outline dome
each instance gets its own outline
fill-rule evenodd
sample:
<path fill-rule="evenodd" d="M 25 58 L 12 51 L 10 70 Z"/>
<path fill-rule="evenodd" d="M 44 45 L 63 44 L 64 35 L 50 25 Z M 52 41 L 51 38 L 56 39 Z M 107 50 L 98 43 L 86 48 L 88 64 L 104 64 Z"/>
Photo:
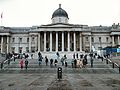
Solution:
<path fill-rule="evenodd" d="M 67 17 L 68 19 L 68 15 L 66 11 L 61 8 L 61 4 L 59 4 L 59 8 L 56 10 L 54 12 L 52 16 L 52 18 L 57 17 Z"/>

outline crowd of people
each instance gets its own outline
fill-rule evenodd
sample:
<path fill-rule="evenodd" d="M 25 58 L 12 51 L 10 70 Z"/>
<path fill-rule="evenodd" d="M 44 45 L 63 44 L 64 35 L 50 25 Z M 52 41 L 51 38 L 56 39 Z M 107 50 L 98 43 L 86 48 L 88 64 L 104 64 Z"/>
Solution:
<path fill-rule="evenodd" d="M 53 67 L 57 67 L 59 62 L 60 63 L 61 63 L 62 66 L 68 67 L 68 62 L 70 62 L 67 58 L 67 55 L 63 55 L 60 59 L 60 55 L 59 52 L 56 52 L 56 54 L 57 58 L 51 58 L 53 57 L 49 58 L 46 56 L 44 58 L 40 52 L 38 52 L 38 59 L 37 59 L 39 67 L 40 66 L 42 66 L 43 62 L 44 62 L 46 66 L 50 66 L 52 68 Z M 73 68 L 85 68 L 88 63 L 88 62 L 87 58 L 88 54 L 82 54 L 74 53 L 73 56 L 73 58 L 71 58 L 71 66 Z M 19 59 L 19 64 L 21 69 L 25 68 L 27 71 L 29 64 L 29 60 L 28 59 L 29 55 L 27 54 L 23 54 L 24 56 Z M 9 53 L 7 58 L 9 58 L 8 60 L 8 65 L 10 65 L 11 59 L 10 58 L 12 58 L 12 59 L 15 63 L 16 59 L 14 54 L 13 56 L 10 54 Z M 93 58 L 94 58 L 96 57 L 91 54 L 88 55 L 91 57 L 90 60 L 91 67 L 93 67 Z M 4 63 L 5 62 L 1 62 L 1 69 L 3 69 Z M 103 58 L 102 58 L 98 56 L 98 58 L 101 58 L 103 62 Z M 30 58 L 33 59 L 33 57 Z M 70 67 L 70 64 L 69 65 Z"/>

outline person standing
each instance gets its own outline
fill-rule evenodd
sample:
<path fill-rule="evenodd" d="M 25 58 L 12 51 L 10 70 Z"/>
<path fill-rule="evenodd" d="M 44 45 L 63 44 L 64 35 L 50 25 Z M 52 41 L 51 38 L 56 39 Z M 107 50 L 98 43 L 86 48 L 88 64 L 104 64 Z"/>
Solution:
<path fill-rule="evenodd" d="M 38 51 L 38 57 L 42 56 L 41 55 L 40 51 L 39 53 Z"/>
<path fill-rule="evenodd" d="M 2 60 L 1 65 L 1 71 L 3 68 L 4 62 Z"/>
<path fill-rule="evenodd" d="M 45 61 L 47 67 L 48 64 L 48 60 L 47 56 L 45 56 Z"/>
<path fill-rule="evenodd" d="M 54 66 L 53 65 L 53 59 L 51 57 L 50 62 L 50 67 Z"/>
<path fill-rule="evenodd" d="M 57 66 L 57 64 L 58 62 L 56 58 L 54 62 L 55 66 L 56 68 Z"/>
<path fill-rule="evenodd" d="M 91 69 L 93 66 L 93 58 L 92 57 L 90 58 L 91 64 Z"/>
<path fill-rule="evenodd" d="M 77 61 L 78 60 L 74 59 L 74 66 L 76 69 L 77 65 Z"/>
<path fill-rule="evenodd" d="M 28 67 L 28 63 L 29 63 L 27 59 L 25 61 L 25 65 L 26 71 Z"/>
<path fill-rule="evenodd" d="M 57 60 L 59 60 L 60 55 L 57 51 L 56 56 L 57 54 Z"/>
<path fill-rule="evenodd" d="M 76 57 L 78 60 L 78 54 L 77 52 Z"/>
<path fill-rule="evenodd" d="M 65 59 L 65 67 L 67 67 L 67 61 Z"/>
<path fill-rule="evenodd" d="M 73 59 L 75 59 L 75 52 L 73 55 Z"/>
<path fill-rule="evenodd" d="M 39 67 L 42 63 L 42 61 L 43 57 L 41 56 L 39 58 L 38 56 Z"/>

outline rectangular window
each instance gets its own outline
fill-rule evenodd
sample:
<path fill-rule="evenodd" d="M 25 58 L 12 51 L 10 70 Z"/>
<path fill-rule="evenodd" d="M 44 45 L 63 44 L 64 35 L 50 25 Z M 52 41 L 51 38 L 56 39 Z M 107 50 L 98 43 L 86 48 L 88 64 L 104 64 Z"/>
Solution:
<path fill-rule="evenodd" d="M 19 53 L 22 53 L 22 47 L 19 47 Z"/>
<path fill-rule="evenodd" d="M 15 47 L 11 47 L 11 51 L 15 53 Z"/>
<path fill-rule="evenodd" d="M 26 47 L 26 52 L 29 52 L 29 47 Z"/>
<path fill-rule="evenodd" d="M 27 42 L 29 42 L 29 38 L 27 38 Z"/>
<path fill-rule="evenodd" d="M 19 38 L 19 42 L 21 43 L 22 42 L 22 38 Z"/>
<path fill-rule="evenodd" d="M 101 37 L 99 37 L 99 42 L 101 42 Z"/>
<path fill-rule="evenodd" d="M 36 38 L 32 37 L 32 41 L 34 41 L 34 39 Z"/>
<path fill-rule="evenodd" d="M 92 42 L 94 42 L 94 37 L 92 37 Z"/>
<path fill-rule="evenodd" d="M 35 47 L 31 47 L 31 52 L 35 52 Z"/>
<path fill-rule="evenodd" d="M 12 38 L 12 42 L 15 42 L 15 38 Z"/>
<path fill-rule="evenodd" d="M 108 42 L 108 37 L 106 37 L 106 42 Z"/>
<path fill-rule="evenodd" d="M 88 38 L 89 37 L 86 37 L 86 41 L 89 41 Z"/>

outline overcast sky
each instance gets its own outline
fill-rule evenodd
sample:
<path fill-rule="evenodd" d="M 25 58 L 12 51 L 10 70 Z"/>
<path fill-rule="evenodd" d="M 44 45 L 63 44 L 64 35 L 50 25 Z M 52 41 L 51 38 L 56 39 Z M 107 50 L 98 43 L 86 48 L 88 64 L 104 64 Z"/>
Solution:
<path fill-rule="evenodd" d="M 3 11 L 3 17 L 2 24 L 5 26 L 24 26 L 22 27 L 27 26 L 27 27 L 37 25 L 46 24 L 50 24 L 51 22 L 51 18 L 54 11 L 58 8 L 60 3 L 62 4 L 62 8 L 68 13 L 69 19 L 69 23 L 72 24 L 83 24 L 91 26 L 97 26 L 101 25 L 106 26 L 110 26 L 114 23 L 120 23 L 120 0 L 0 0 L 0 15 Z"/>

